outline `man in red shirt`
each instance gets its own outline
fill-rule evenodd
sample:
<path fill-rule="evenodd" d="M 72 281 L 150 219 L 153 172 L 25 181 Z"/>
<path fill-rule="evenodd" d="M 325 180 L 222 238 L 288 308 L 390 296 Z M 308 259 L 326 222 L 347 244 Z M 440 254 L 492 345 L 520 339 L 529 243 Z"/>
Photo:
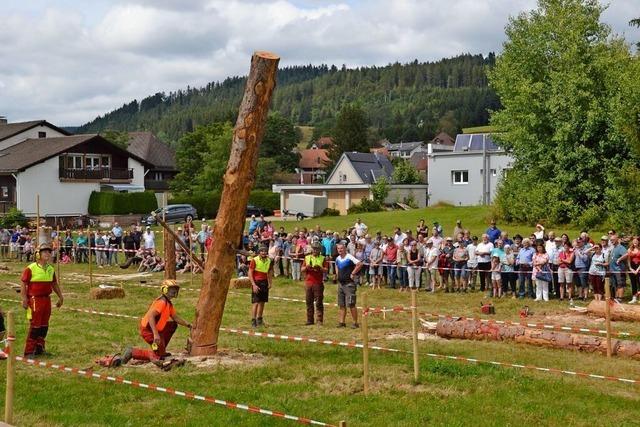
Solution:
<path fill-rule="evenodd" d="M 139 328 L 140 334 L 144 341 L 151 345 L 151 349 L 143 349 L 127 347 L 123 353 L 122 360 L 122 364 L 126 364 L 130 359 L 142 360 L 156 362 L 168 355 L 166 349 L 176 329 L 178 324 L 185 326 L 191 329 L 191 324 L 178 316 L 171 300 L 179 295 L 179 286 L 174 279 L 165 279 L 161 285 L 161 296 L 154 300 L 144 317 L 140 321 Z"/>
<path fill-rule="evenodd" d="M 38 261 L 30 264 L 22 273 L 21 282 L 22 307 L 27 310 L 27 318 L 30 322 L 24 353 L 25 357 L 34 357 L 45 353 L 45 339 L 48 333 L 49 321 L 51 313 L 51 304 L 50 293 L 55 292 L 58 297 L 57 307 L 61 307 L 63 303 L 63 296 L 55 275 L 55 269 L 50 263 L 53 248 L 48 244 L 44 243 L 39 246 L 39 257 Z"/>
<path fill-rule="evenodd" d="M 397 252 L 398 248 L 395 243 L 392 237 L 390 237 L 384 252 L 384 258 L 387 268 L 388 287 L 394 290 L 396 286 L 397 265 Z"/>
<path fill-rule="evenodd" d="M 322 325 L 323 321 L 324 304 L 323 303 L 324 282 L 323 280 L 325 275 L 328 271 L 328 262 L 324 256 L 320 255 L 321 247 L 319 243 L 312 244 L 312 254 L 305 256 L 301 270 L 305 275 L 305 296 L 307 308 L 307 320 L 306 325 L 314 325 L 314 301 L 316 305 L 317 317 L 317 323 Z"/>
<path fill-rule="evenodd" d="M 273 270 L 273 262 L 268 256 L 268 248 L 262 245 L 259 249 L 259 256 L 253 258 L 250 262 L 248 275 L 252 285 L 252 293 L 251 297 L 252 307 L 252 327 L 263 326 L 263 314 L 265 302 L 268 302 L 269 290 L 272 286 Z"/>

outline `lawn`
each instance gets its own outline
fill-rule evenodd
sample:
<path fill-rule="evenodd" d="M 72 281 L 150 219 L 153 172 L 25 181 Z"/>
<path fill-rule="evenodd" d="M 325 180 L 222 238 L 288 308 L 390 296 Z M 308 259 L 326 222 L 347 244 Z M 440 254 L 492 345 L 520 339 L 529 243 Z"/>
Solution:
<path fill-rule="evenodd" d="M 291 231 L 295 227 L 315 228 L 317 224 L 324 230 L 341 231 L 353 226 L 359 217 L 368 226 L 370 234 L 380 231 L 384 234 L 392 234 L 395 226 L 401 227 L 403 231 L 410 229 L 415 233 L 416 227 L 420 219 L 424 219 L 429 227 L 436 220 L 444 227 L 444 236 L 451 236 L 457 220 L 461 220 L 463 228 L 471 230 L 472 235 L 480 236 L 486 230 L 491 219 L 490 208 L 484 206 L 458 207 L 445 206 L 420 209 L 414 209 L 406 211 L 389 211 L 342 216 L 311 218 L 300 222 L 290 218 L 286 221 L 273 221 L 277 227 L 284 226 L 287 231 Z M 536 230 L 532 225 L 518 224 L 503 224 L 498 221 L 497 225 L 501 230 L 509 232 L 511 237 L 518 232 L 523 236 L 528 236 Z M 557 236 L 566 231 L 570 237 L 577 237 L 581 230 L 571 226 L 549 227 L 546 231 L 555 230 Z M 597 239 L 604 230 L 595 230 L 590 232 L 593 238 Z"/>
<path fill-rule="evenodd" d="M 219 344 L 222 351 L 243 355 L 253 363 L 230 366 L 198 367 L 189 364 L 164 373 L 150 367 L 126 367 L 115 370 L 95 367 L 97 372 L 119 375 L 129 379 L 258 406 L 333 423 L 346 419 L 349 425 L 512 425 L 531 423 L 547 425 L 593 425 L 594 418 L 606 413 L 601 425 L 632 425 L 640 414 L 636 385 L 427 358 L 428 352 L 575 370 L 639 379 L 640 367 L 636 361 L 619 358 L 608 360 L 602 355 L 543 349 L 508 343 L 435 340 L 420 341 L 421 365 L 419 384 L 413 384 L 412 355 L 371 352 L 371 393 L 365 397 L 362 390 L 361 350 L 263 339 L 222 333 Z M 18 365 L 15 409 L 17 426 L 92 425 L 164 426 L 169 425 L 286 425 L 285 421 L 120 385 Z M 80 368 L 91 367 L 95 358 L 121 350 L 126 344 L 140 344 L 135 320 L 106 317 L 54 309 L 48 341 L 49 361 Z M 86 266 L 61 266 L 66 306 L 139 316 L 157 294 L 156 290 L 142 287 L 138 281 L 121 282 L 127 293 L 126 300 L 89 300 L 87 281 L 77 274 L 87 273 Z M 360 331 L 335 328 L 336 308 L 327 307 L 324 326 L 304 326 L 304 304 L 273 299 L 266 307 L 264 332 L 360 342 Z M 412 349 L 409 338 L 392 339 L 390 335 L 407 335 L 411 328 L 409 316 L 399 312 L 370 318 L 371 344 L 407 350 Z M 482 296 L 478 293 L 462 295 L 419 293 L 419 310 L 476 316 Z M 249 329 L 249 298 L 246 289 L 229 294 L 223 326 Z M 371 305 L 409 305 L 408 295 L 385 289 L 368 292 Z M 302 285 L 278 278 L 271 295 L 302 299 Z M 495 301 L 498 319 L 516 320 L 521 301 L 506 299 Z M 197 293 L 184 288 L 176 302 L 177 310 L 192 319 Z M 23 349 L 26 321 L 17 304 L 2 301 L 3 308 L 17 310 L 18 349 Z M 568 306 L 555 301 L 540 306 L 529 302 L 535 315 L 565 313 Z M 186 340 L 186 331 L 181 327 L 168 349 L 178 353 Z M 1 276 L 2 283 L 16 281 L 21 265 L 9 262 L 10 271 Z M 638 325 L 620 322 L 613 328 L 640 333 Z M 0 298 L 19 299 L 15 291 L 3 286 Z M 335 302 L 335 286 L 327 284 L 326 302 Z M 122 269 L 106 268 L 96 274 L 122 274 Z M 179 277 L 184 287 L 190 287 L 190 275 Z M 603 324 L 585 319 L 584 324 L 599 327 Z M 146 283 L 158 283 L 159 274 Z M 2 363 L 0 375 L 5 375 Z"/>

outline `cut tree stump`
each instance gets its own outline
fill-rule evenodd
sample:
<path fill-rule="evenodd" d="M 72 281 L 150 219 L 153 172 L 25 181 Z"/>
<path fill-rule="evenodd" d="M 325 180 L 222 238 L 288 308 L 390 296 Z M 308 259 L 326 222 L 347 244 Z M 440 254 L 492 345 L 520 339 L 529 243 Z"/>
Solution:
<path fill-rule="evenodd" d="M 236 249 L 239 245 L 245 223 L 244 215 L 250 192 L 254 185 L 259 146 L 263 138 L 269 106 L 276 81 L 276 74 L 279 57 L 269 52 L 255 52 L 252 57 L 251 66 L 233 134 L 231 149 L 226 171 L 223 180 L 223 189 L 214 232 L 212 245 L 209 251 L 203 274 L 202 285 L 196 308 L 195 319 L 191 333 L 191 356 L 214 355 L 217 351 L 218 336 L 229 287 L 229 282 L 234 272 L 236 263 Z"/>
<path fill-rule="evenodd" d="M 603 354 L 607 354 L 607 344 L 606 337 L 593 336 L 555 331 L 532 329 L 517 325 L 506 325 L 482 322 L 478 320 L 454 319 L 440 319 L 436 327 L 436 333 L 439 337 L 461 339 L 503 341 L 511 341 L 538 346 L 589 352 L 599 352 Z M 633 358 L 640 359 L 640 342 L 612 339 L 612 354 Z"/>
<path fill-rule="evenodd" d="M 90 295 L 91 299 L 120 299 L 125 297 L 125 292 L 123 288 L 117 287 L 110 287 L 102 288 L 99 287 L 90 289 Z"/>
<path fill-rule="evenodd" d="M 240 278 L 234 278 L 230 280 L 230 287 L 234 289 L 249 289 L 252 287 L 250 279 L 247 277 L 242 277 Z"/>
<path fill-rule="evenodd" d="M 640 306 L 615 303 L 611 305 L 611 320 L 634 321 L 640 321 Z M 600 317 L 605 317 L 605 301 L 597 301 L 593 300 L 587 307 L 587 314 L 594 315 Z"/>

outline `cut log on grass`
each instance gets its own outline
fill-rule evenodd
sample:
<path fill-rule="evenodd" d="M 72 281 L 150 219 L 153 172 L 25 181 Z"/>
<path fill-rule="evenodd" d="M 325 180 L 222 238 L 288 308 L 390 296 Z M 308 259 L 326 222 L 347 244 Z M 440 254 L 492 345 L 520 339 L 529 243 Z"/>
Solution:
<path fill-rule="evenodd" d="M 114 287 L 108 286 L 110 287 L 102 287 L 92 288 L 90 291 L 90 295 L 91 299 L 121 299 L 125 297 L 125 292 L 123 288 L 118 287 Z"/>
<path fill-rule="evenodd" d="M 248 289 L 252 287 L 250 279 L 247 277 L 242 277 L 240 278 L 234 278 L 230 280 L 230 287 L 234 289 Z"/>
<path fill-rule="evenodd" d="M 632 321 L 640 321 L 640 306 L 615 303 L 611 305 L 611 320 Z M 605 317 L 605 301 L 597 301 L 593 300 L 587 307 L 587 314 L 594 315 L 600 317 Z"/>
<path fill-rule="evenodd" d="M 249 194 L 254 185 L 259 146 L 263 138 L 269 106 L 276 81 L 276 74 L 279 57 L 269 52 L 257 52 L 252 55 L 251 66 L 233 134 L 231 149 L 227 167 L 223 180 L 223 189 L 214 232 L 212 245 L 209 251 L 203 274 L 203 281 L 196 309 L 195 319 L 191 335 L 192 343 L 190 355 L 195 356 L 216 354 L 218 337 L 230 281 L 235 269 L 236 261 L 236 249 L 240 241 L 245 223 L 245 215 Z"/>
<path fill-rule="evenodd" d="M 478 320 L 442 319 L 436 325 L 436 333 L 439 337 L 446 338 L 500 341 L 513 341 L 537 346 L 589 352 L 599 352 L 603 354 L 607 353 L 606 337 L 593 336 L 555 331 L 532 329 L 517 325 L 506 325 L 482 322 Z M 612 355 L 619 355 L 636 359 L 640 359 L 640 342 L 612 339 Z"/>

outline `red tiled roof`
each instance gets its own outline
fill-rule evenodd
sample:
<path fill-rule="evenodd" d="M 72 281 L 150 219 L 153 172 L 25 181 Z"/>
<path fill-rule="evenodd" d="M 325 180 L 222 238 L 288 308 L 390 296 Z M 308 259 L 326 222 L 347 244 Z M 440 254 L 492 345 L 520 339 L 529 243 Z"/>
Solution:
<path fill-rule="evenodd" d="M 300 151 L 299 167 L 303 169 L 325 169 L 330 160 L 328 156 L 328 150 L 324 149 L 306 149 Z"/>
<path fill-rule="evenodd" d="M 431 142 L 431 143 L 436 144 L 447 145 L 454 146 L 455 142 L 453 138 L 445 132 L 441 132 L 433 138 Z"/>
<path fill-rule="evenodd" d="M 385 156 L 388 158 L 390 155 L 388 150 L 386 147 L 383 147 L 379 148 L 371 148 L 370 151 L 372 153 L 377 153 Z"/>
<path fill-rule="evenodd" d="M 315 143 L 318 148 L 327 148 L 333 146 L 333 141 L 331 137 L 325 137 L 327 136 L 323 137 L 320 137 Z"/>

